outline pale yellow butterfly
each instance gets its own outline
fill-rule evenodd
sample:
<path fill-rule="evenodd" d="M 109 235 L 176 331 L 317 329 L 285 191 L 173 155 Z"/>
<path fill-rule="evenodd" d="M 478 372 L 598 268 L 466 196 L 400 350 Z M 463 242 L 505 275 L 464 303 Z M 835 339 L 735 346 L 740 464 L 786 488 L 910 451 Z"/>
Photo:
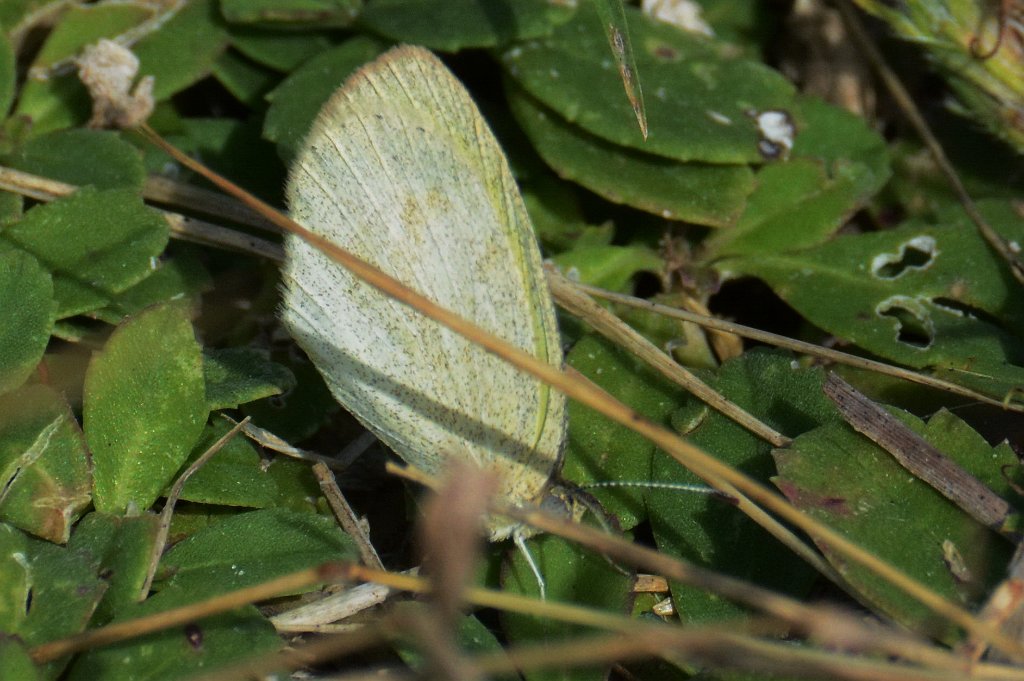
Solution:
<path fill-rule="evenodd" d="M 503 153 L 465 88 L 429 50 L 407 46 L 394 49 L 357 71 L 323 106 L 291 169 L 286 190 L 290 210 L 297 221 L 486 330 L 558 367 L 563 363 L 553 304 L 544 278 L 534 232 Z M 318 368 L 336 399 L 404 460 L 436 476 L 456 457 L 474 462 L 500 475 L 502 497 L 515 504 L 540 502 L 561 459 L 566 427 L 565 396 L 361 281 L 299 238 L 287 237 L 282 320 Z M 508 536 L 513 527 L 508 520 L 492 519 L 488 528 L 493 540 Z"/>

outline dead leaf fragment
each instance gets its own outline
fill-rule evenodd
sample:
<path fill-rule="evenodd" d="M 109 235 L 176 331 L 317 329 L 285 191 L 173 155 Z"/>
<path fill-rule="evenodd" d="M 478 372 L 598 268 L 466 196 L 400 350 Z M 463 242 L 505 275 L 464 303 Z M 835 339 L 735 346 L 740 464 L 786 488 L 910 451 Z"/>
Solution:
<path fill-rule="evenodd" d="M 93 101 L 93 111 L 88 126 L 92 128 L 109 128 L 126 129 L 136 127 L 147 119 L 154 109 L 153 90 L 154 80 L 152 76 L 145 76 L 132 90 L 132 83 L 139 71 L 139 60 L 130 50 L 111 40 L 104 39 L 93 45 L 87 46 L 78 60 L 79 78 L 88 89 Z"/>

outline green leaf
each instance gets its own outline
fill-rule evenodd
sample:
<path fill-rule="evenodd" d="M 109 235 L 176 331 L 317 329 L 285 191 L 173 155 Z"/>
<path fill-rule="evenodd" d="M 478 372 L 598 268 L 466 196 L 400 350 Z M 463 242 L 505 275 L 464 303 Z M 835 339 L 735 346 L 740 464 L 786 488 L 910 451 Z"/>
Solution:
<path fill-rule="evenodd" d="M 5 118 L 13 102 L 17 77 L 14 48 L 6 34 L 0 34 L 0 119 Z"/>
<path fill-rule="evenodd" d="M 164 681 L 168 679 L 187 679 L 206 674 L 216 674 L 216 670 L 247 659 L 279 650 L 283 645 L 272 625 L 251 605 L 236 610 L 208 617 L 184 627 L 175 627 L 108 646 L 92 649 L 76 658 L 67 676 L 68 681 L 92 681 L 111 677 L 111 670 L 116 670 L 117 677 L 134 681 Z M 124 611 L 119 620 L 139 617 L 191 603 L 186 594 L 174 592 L 154 596 L 142 604 Z"/>
<path fill-rule="evenodd" d="M 271 71 L 254 63 L 232 51 L 225 51 L 212 66 L 212 73 L 219 83 L 237 99 L 248 107 L 259 109 L 263 104 L 263 97 L 275 86 L 279 79 L 277 75 Z"/>
<path fill-rule="evenodd" d="M 776 484 L 794 504 L 948 599 L 976 605 L 1003 577 L 1013 547 L 973 519 L 925 483 L 906 471 L 886 452 L 842 423 L 831 423 L 798 437 L 789 449 L 775 451 L 779 472 Z M 1019 461 L 1006 442 L 992 449 L 983 438 L 952 414 L 942 410 L 925 425 L 916 418 L 902 413 L 902 421 L 998 493 L 1008 498 L 1012 491 L 1002 469 L 1019 467 Z M 949 643 L 961 638 L 957 628 L 934 617 L 931 611 L 886 581 L 820 545 L 824 553 L 862 598 L 912 630 L 924 631 Z"/>
<path fill-rule="evenodd" d="M 0 639 L 0 678 L 11 679 L 17 679 L 21 681 L 41 681 L 37 668 L 24 644 L 12 638 L 6 638 Z"/>
<path fill-rule="evenodd" d="M 58 302 L 57 319 L 105 306 L 113 294 L 120 293 L 148 276 L 154 268 L 154 258 L 163 250 L 168 238 L 167 224 L 157 212 L 145 206 L 135 192 L 123 189 L 99 190 L 85 188 L 47 205 L 38 205 L 27 212 L 22 220 L 1 230 L 0 237 L 35 255 L 54 275 L 54 294 Z"/>
<path fill-rule="evenodd" d="M 786 252 L 820 243 L 832 235 L 884 185 L 890 175 L 886 142 L 858 117 L 814 99 L 802 98 L 795 110 L 799 130 L 789 159 L 764 166 L 756 175 L 756 185 L 743 213 L 734 227 L 718 232 L 705 242 L 706 259 L 739 255 L 758 258 L 770 253 Z"/>
<path fill-rule="evenodd" d="M 0 522 L 0 631 L 12 633 L 20 631 L 27 616 L 32 586 L 31 568 L 26 559 L 28 551 L 28 538 L 21 531 Z"/>
<path fill-rule="evenodd" d="M 204 371 L 207 399 L 210 411 L 237 407 L 238 405 L 289 391 L 295 386 L 295 377 L 287 368 L 266 358 L 265 354 L 252 348 L 230 348 L 208 351 L 204 357 Z"/>
<path fill-rule="evenodd" d="M 605 558 L 553 535 L 544 535 L 528 540 L 526 544 L 544 580 L 547 598 L 555 602 L 577 604 L 624 615 L 628 604 L 633 578 Z M 502 617 L 503 627 L 509 642 L 521 644 L 529 642 L 536 644 L 570 640 L 588 630 L 579 625 L 509 612 Z M 509 569 L 503 574 L 502 587 L 511 593 L 539 597 L 539 587 L 537 578 L 520 551 L 514 551 Z M 606 670 L 587 668 L 569 670 L 535 671 L 525 675 L 531 681 L 562 679 L 597 680 L 606 678 Z"/>
<path fill-rule="evenodd" d="M 283 509 L 266 509 L 231 516 L 200 531 L 175 545 L 161 560 L 161 569 L 173 573 L 164 589 L 188 594 L 192 601 L 261 583 L 292 572 L 331 561 L 355 559 L 359 555 L 352 540 L 340 530 L 330 518 Z"/>
<path fill-rule="evenodd" d="M 263 137 L 277 144 L 278 155 L 287 163 L 293 158 L 321 107 L 354 70 L 379 55 L 386 48 L 382 42 L 363 37 L 357 37 L 321 53 L 304 64 L 287 78 L 266 97 L 271 103 L 266 115 L 263 128 Z"/>
<path fill-rule="evenodd" d="M 95 318 L 113 324 L 119 324 L 125 317 L 136 314 L 155 304 L 181 300 L 196 301 L 201 293 L 209 289 L 211 285 L 211 278 L 197 258 L 191 257 L 187 254 L 180 254 L 172 260 L 164 261 L 148 276 L 140 282 L 118 294 L 112 296 L 109 305 L 92 313 Z"/>
<path fill-rule="evenodd" d="M 21 24 L 32 18 L 32 13 L 47 0 L 8 0 L 0 4 L 0 26 L 4 31 L 9 33 L 18 28 L 24 28 Z"/>
<path fill-rule="evenodd" d="M 87 555 L 40 540 L 30 539 L 24 557 L 29 567 L 28 573 L 31 586 L 31 603 L 27 617 L 17 633 L 27 643 L 34 645 L 66 637 L 84 630 L 95 608 L 107 589 L 106 582 L 99 577 Z"/>
<path fill-rule="evenodd" d="M 91 476 L 89 456 L 81 431 L 68 405 L 60 395 L 44 385 L 30 385 L 0 398 L 0 486 L 4 491 L 0 506 L 0 519 L 35 535 L 56 543 L 66 543 L 70 534 L 71 526 L 91 500 Z"/>
<path fill-rule="evenodd" d="M 592 246 L 565 251 L 554 258 L 556 264 L 576 281 L 614 291 L 628 291 L 631 287 L 631 280 L 638 273 L 644 271 L 660 273 L 664 266 L 664 262 L 660 256 L 651 249 L 641 246 Z"/>
<path fill-rule="evenodd" d="M 511 108 L 538 153 L 562 178 L 576 182 L 612 202 L 626 204 L 666 218 L 717 227 L 728 225 L 736 220 L 754 186 L 752 170 L 744 165 L 714 165 L 699 163 L 685 163 L 616 145 L 601 139 L 566 121 L 557 113 L 545 107 L 513 85 L 508 91 Z"/>
<path fill-rule="evenodd" d="M 256 23 L 289 27 L 302 27 L 306 26 L 323 27 L 343 27 L 349 25 L 359 13 L 361 0 L 221 0 L 220 7 L 225 19 L 234 23 Z"/>
<path fill-rule="evenodd" d="M 231 440 L 188 480 L 181 493 L 181 499 L 200 503 L 258 508 L 277 507 L 308 511 L 312 510 L 311 501 L 319 495 L 319 487 L 307 463 L 279 456 L 267 461 L 243 435 L 238 435 Z M 221 419 L 207 428 L 185 465 L 189 465 L 230 429 L 230 425 Z"/>
<path fill-rule="evenodd" d="M 917 221 L 889 231 L 843 236 L 815 248 L 783 254 L 769 254 L 720 261 L 716 267 L 725 274 L 749 274 L 766 281 L 776 293 L 813 324 L 882 357 L 916 368 L 930 368 L 946 373 L 946 377 L 1001 399 L 1016 386 L 1024 385 L 1024 358 L 1018 338 L 1024 331 L 1024 300 L 1018 295 L 1019 286 L 973 227 L 962 223 L 933 226 Z M 1019 243 L 1024 243 L 1024 229 L 1009 209 L 1001 213 L 991 204 L 984 204 L 994 225 Z"/>
<path fill-rule="evenodd" d="M 42 358 L 52 330 L 54 309 L 52 278 L 33 256 L 19 249 L 12 249 L 7 252 L 0 252 L 0 317 L 5 321 L 0 327 L 0 394 L 6 393 L 20 385 L 29 377 Z"/>
<path fill-rule="evenodd" d="M 134 606 L 139 600 L 142 588 L 149 569 L 155 543 L 158 539 L 160 518 L 156 514 L 148 513 L 132 517 L 123 517 L 94 512 L 86 516 L 76 526 L 69 544 L 69 549 L 88 558 L 96 574 L 103 575 L 108 587 L 91 620 L 91 626 L 101 626 L 107 624 L 126 609 Z"/>
<path fill-rule="evenodd" d="M 155 32 L 142 39 L 132 48 L 140 62 L 139 77 L 154 76 L 154 98 L 158 101 L 163 100 L 195 83 L 208 75 L 217 59 L 227 46 L 227 35 L 214 0 L 190 0 Z"/>
<path fill-rule="evenodd" d="M 570 3 L 558 3 L 547 0 L 369 0 L 360 17 L 360 24 L 394 41 L 421 45 L 438 51 L 455 52 L 469 48 L 493 47 L 514 41 L 542 37 L 550 34 L 555 26 L 571 18 L 575 10 Z"/>
<path fill-rule="evenodd" d="M 146 311 L 122 324 L 111 336 L 103 350 L 94 357 L 86 374 L 84 404 L 84 430 L 93 455 L 95 484 L 94 500 L 97 510 L 121 514 L 131 505 L 140 509 L 149 508 L 187 457 L 198 438 L 207 416 L 200 349 L 185 311 L 181 306 L 163 305 Z"/>
<path fill-rule="evenodd" d="M 621 527 L 629 530 L 646 517 L 644 484 L 651 480 L 651 459 L 656 447 L 642 436 L 572 400 L 569 405 L 569 425 L 566 455 L 562 475 L 595 496 L 607 511 L 616 517 Z M 641 414 L 657 423 L 664 423 L 685 398 L 684 390 L 656 374 L 644 364 L 602 338 L 587 335 L 577 343 L 567 357 L 568 364 L 606 391 Z M 600 487 L 587 488 L 594 483 L 608 483 L 618 481 L 642 486 Z"/>
<path fill-rule="evenodd" d="M 500 55 L 508 74 L 532 96 L 570 122 L 610 142 L 682 161 L 740 164 L 764 161 L 759 145 L 761 134 L 753 113 L 792 108 L 793 86 L 777 73 L 757 62 L 722 57 L 710 42 L 649 18 L 635 8 L 625 7 L 628 26 L 645 95 L 649 134 L 646 142 L 635 124 L 635 116 L 622 91 L 622 85 L 592 4 L 583 2 L 572 20 L 558 27 L 550 37 L 516 44 Z"/>
<path fill-rule="evenodd" d="M 254 27 L 235 25 L 228 28 L 232 47 L 249 59 L 262 66 L 281 72 L 289 73 L 301 66 L 307 60 L 331 48 L 336 41 L 331 32 L 324 31 L 320 33 L 309 30 L 298 32 L 280 32 L 270 31 L 263 27 Z"/>
<path fill-rule="evenodd" d="M 97 189 L 125 188 L 140 193 L 146 176 L 139 151 L 114 132 L 84 129 L 57 131 L 32 138 L 3 160 L 5 164 L 16 169 L 51 179 L 79 186 L 91 185 Z"/>
<path fill-rule="evenodd" d="M 696 564 L 802 598 L 814 578 L 813 570 L 731 504 L 717 497 L 692 492 L 654 488 L 645 493 L 656 544 L 660 550 Z M 801 368 L 787 352 L 753 350 L 722 365 L 716 377 L 701 371 L 700 376 L 727 398 L 790 438 L 824 423 L 839 420 L 837 412 L 821 391 L 822 370 Z M 673 426 L 689 441 L 720 460 L 766 484 L 775 471 L 770 445 L 690 396 L 685 407 L 672 416 Z M 677 612 L 688 622 L 707 622 L 746 613 L 742 607 L 698 588 L 672 583 L 672 592 Z M 704 484 L 672 459 L 659 453 L 654 456 L 652 480 L 667 483 Z"/>

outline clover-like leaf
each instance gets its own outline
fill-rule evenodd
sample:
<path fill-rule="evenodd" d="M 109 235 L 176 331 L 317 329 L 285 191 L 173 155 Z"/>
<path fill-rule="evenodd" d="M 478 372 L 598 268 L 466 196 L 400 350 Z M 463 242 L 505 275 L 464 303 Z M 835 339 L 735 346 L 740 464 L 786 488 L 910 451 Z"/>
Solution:
<path fill-rule="evenodd" d="M 92 360 L 85 378 L 84 413 L 84 431 L 94 458 L 94 499 L 97 510 L 121 514 L 130 506 L 145 510 L 152 504 L 187 457 L 201 432 L 208 412 L 206 402 L 200 349 L 184 307 L 169 304 L 150 309 L 128 320 L 113 333 L 102 350 Z"/>

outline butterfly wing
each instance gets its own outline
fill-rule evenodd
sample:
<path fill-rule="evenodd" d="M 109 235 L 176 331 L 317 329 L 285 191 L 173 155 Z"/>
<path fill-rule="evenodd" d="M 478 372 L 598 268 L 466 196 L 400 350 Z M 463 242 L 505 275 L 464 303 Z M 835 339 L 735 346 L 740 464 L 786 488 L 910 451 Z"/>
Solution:
<path fill-rule="evenodd" d="M 359 71 L 323 107 L 292 167 L 286 191 L 293 218 L 477 325 L 556 366 L 563 361 L 553 307 L 530 222 L 501 149 L 465 89 L 428 50 L 400 46 Z M 467 457 L 502 476 L 503 493 L 514 503 L 538 499 L 560 459 L 565 427 L 565 399 L 561 394 L 359 280 L 300 239 L 287 238 L 283 321 L 320 371 L 336 399 L 405 460 L 433 474 L 440 473 L 451 456 Z"/>

